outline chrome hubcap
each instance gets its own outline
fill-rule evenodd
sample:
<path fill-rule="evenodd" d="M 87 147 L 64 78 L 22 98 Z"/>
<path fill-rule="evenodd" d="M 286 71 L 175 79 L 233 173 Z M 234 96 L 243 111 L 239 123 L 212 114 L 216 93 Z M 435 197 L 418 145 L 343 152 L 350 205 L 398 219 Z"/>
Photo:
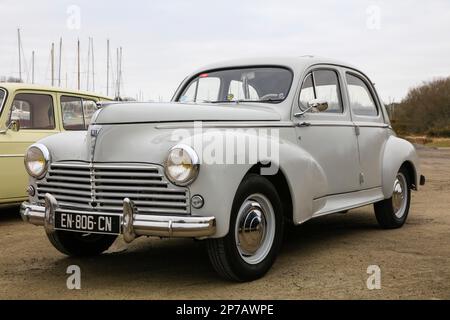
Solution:
<path fill-rule="evenodd" d="M 408 188 L 407 183 L 405 176 L 402 173 L 398 173 L 396 178 L 394 182 L 394 188 L 392 198 L 392 203 L 394 211 L 395 216 L 398 218 L 402 218 L 405 213 L 406 209 L 407 199 L 408 196 L 407 189 Z"/>
<path fill-rule="evenodd" d="M 244 260 L 250 264 L 256 264 L 262 261 L 270 251 L 273 241 L 275 233 L 275 215 L 270 201 L 263 194 L 253 194 L 244 201 L 240 208 L 237 216 L 235 232 L 235 239 L 239 253 Z"/>

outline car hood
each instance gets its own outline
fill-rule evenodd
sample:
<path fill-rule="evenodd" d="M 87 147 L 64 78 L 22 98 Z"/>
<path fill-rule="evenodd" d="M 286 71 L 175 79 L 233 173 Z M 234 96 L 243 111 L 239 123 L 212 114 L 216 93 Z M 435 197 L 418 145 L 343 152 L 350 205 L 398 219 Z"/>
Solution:
<path fill-rule="evenodd" d="M 167 122 L 190 121 L 279 121 L 281 118 L 280 114 L 271 107 L 263 104 L 237 104 L 233 103 L 217 104 L 194 104 L 172 103 L 119 103 L 105 106 L 98 114 L 96 119 L 94 119 L 95 124 L 119 124 L 134 123 Z"/>

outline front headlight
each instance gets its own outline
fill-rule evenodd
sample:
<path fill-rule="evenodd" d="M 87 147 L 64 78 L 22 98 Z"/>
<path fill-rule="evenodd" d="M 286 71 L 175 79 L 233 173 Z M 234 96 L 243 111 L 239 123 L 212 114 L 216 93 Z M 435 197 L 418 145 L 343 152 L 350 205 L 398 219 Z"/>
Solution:
<path fill-rule="evenodd" d="M 47 172 L 50 161 L 50 153 L 48 149 L 44 145 L 40 144 L 32 144 L 27 150 L 24 159 L 25 167 L 29 175 L 37 179 L 43 178 Z"/>
<path fill-rule="evenodd" d="M 190 147 L 186 145 L 181 144 L 173 147 L 169 150 L 169 153 L 165 162 L 165 173 L 167 178 L 174 184 L 180 186 L 185 186 L 190 184 L 197 178 L 199 171 L 199 159 L 197 153 Z"/>

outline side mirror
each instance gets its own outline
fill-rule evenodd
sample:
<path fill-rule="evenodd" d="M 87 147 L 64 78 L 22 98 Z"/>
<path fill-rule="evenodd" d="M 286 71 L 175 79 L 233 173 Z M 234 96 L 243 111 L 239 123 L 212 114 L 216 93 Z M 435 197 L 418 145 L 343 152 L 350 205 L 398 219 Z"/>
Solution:
<path fill-rule="evenodd" d="M 14 132 L 18 132 L 20 129 L 20 121 L 18 120 L 12 120 L 9 125 L 8 127 Z"/>
<path fill-rule="evenodd" d="M 322 112 L 327 110 L 328 108 L 328 102 L 322 99 L 314 99 L 308 102 L 308 108 L 306 108 L 306 109 L 294 114 L 295 117 L 299 117 L 304 115 L 307 112 L 311 110 L 313 111 L 311 112 Z"/>
<path fill-rule="evenodd" d="M 10 131 L 10 129 L 14 132 L 18 132 L 20 129 L 20 121 L 18 120 L 11 120 L 9 124 L 8 125 L 5 130 L 0 131 L 0 134 L 6 134 L 9 129 Z"/>

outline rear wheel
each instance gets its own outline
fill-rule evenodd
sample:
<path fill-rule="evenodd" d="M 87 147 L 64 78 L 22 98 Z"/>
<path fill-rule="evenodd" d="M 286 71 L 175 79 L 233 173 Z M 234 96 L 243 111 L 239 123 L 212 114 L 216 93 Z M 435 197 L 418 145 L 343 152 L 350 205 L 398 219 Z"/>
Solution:
<path fill-rule="evenodd" d="M 91 234 L 55 230 L 54 232 L 46 234 L 53 246 L 62 253 L 71 256 L 93 256 L 98 255 L 105 251 L 110 247 L 117 237 L 118 236 L 113 235 Z"/>
<path fill-rule="evenodd" d="M 283 214 L 281 201 L 272 183 L 265 178 L 257 175 L 251 174 L 243 181 L 238 189 L 233 204 L 230 222 L 229 233 L 223 238 L 207 240 L 208 253 L 212 264 L 215 269 L 222 277 L 236 281 L 250 281 L 261 277 L 268 271 L 274 262 L 282 241 L 283 227 Z"/>
<path fill-rule="evenodd" d="M 408 173 L 405 168 L 401 168 L 397 174 L 393 188 L 393 194 L 391 198 L 383 200 L 374 204 L 376 218 L 380 226 L 387 229 L 398 228 L 404 225 L 409 212 L 411 192 L 409 186 L 410 186 Z"/>

